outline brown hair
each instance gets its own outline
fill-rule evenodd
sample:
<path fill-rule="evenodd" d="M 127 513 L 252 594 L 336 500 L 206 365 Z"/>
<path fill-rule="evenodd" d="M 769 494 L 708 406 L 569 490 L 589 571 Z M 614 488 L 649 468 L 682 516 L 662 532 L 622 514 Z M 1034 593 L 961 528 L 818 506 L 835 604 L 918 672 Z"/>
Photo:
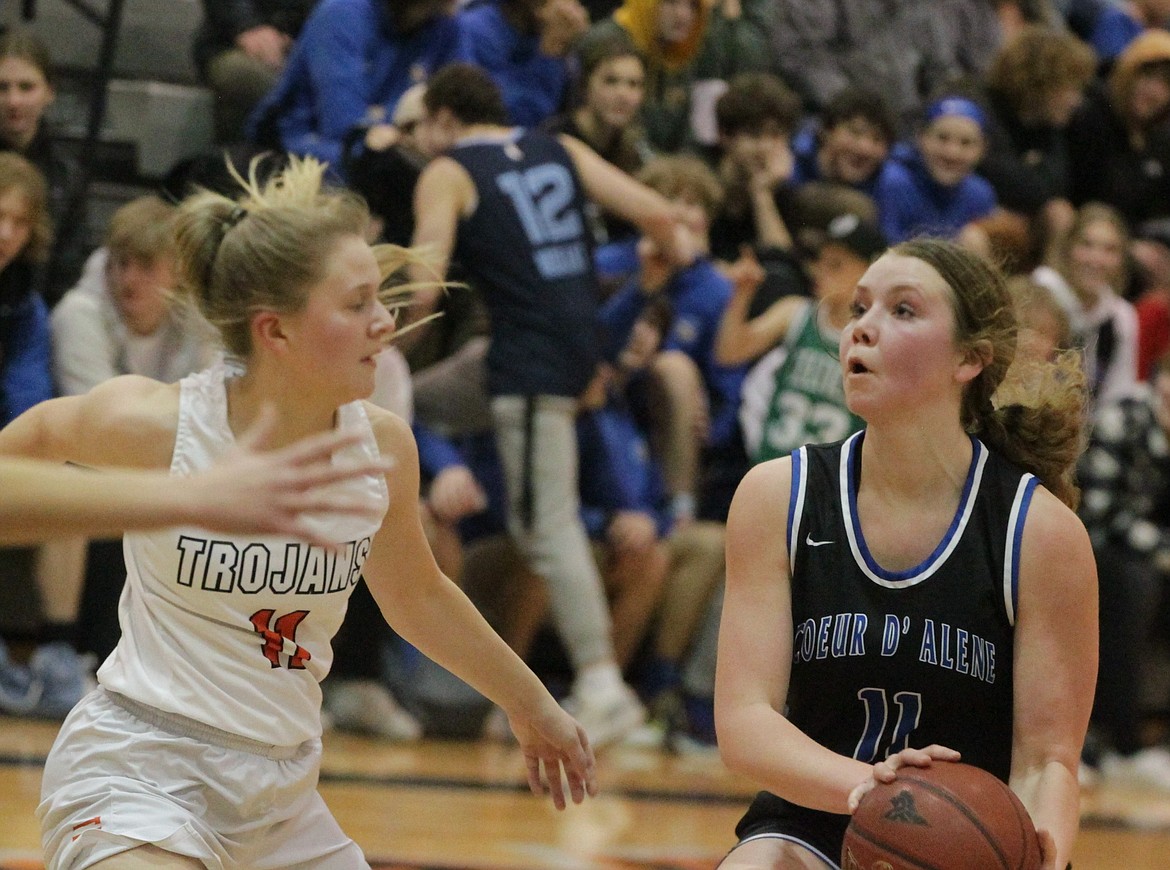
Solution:
<path fill-rule="evenodd" d="M 1023 27 L 997 54 L 987 75 L 988 86 L 1004 97 L 1015 113 L 1022 114 L 1045 95 L 1064 88 L 1083 89 L 1092 79 L 1096 71 L 1097 59 L 1092 49 L 1075 35 L 1038 24 Z"/>
<path fill-rule="evenodd" d="M 582 83 L 586 83 L 602 64 L 611 60 L 630 57 L 638 60 L 644 71 L 646 67 L 645 56 L 634 44 L 624 30 L 588 41 L 580 49 L 580 62 L 581 66 L 580 77 Z"/>
<path fill-rule="evenodd" d="M 110 219 L 106 234 L 106 245 L 112 257 L 130 257 L 145 260 L 151 260 L 172 254 L 174 250 L 174 227 L 177 208 L 157 196 L 147 195 L 133 200 L 120 207 Z"/>
<path fill-rule="evenodd" d="M 1057 301 L 1049 289 L 1033 280 L 1030 276 L 1021 274 L 1007 278 L 1007 286 L 1016 307 L 1018 326 L 1031 326 L 1035 321 L 1037 314 L 1049 316 L 1057 327 L 1058 333 L 1055 337 L 1058 349 L 1067 350 L 1072 348 L 1074 336 L 1070 318 L 1067 312 Z"/>
<path fill-rule="evenodd" d="M 1025 366 L 1012 367 L 1017 341 L 1017 311 L 1003 273 L 979 255 L 946 240 L 923 238 L 900 243 L 891 249 L 892 254 L 916 258 L 933 267 L 951 289 L 956 345 L 978 352 L 984 359 L 983 369 L 964 389 L 960 416 L 963 427 L 1020 467 L 1035 474 L 1048 489 L 1070 507 L 1075 507 L 1080 494 L 1072 478 L 1082 446 L 1082 429 L 1086 396 L 1084 376 L 1077 353 L 1062 354 L 1054 363 L 1034 361 Z"/>
<path fill-rule="evenodd" d="M 694 195 L 702 204 L 709 218 L 713 219 L 719 211 L 724 199 L 723 188 L 715 174 L 698 158 L 686 155 L 670 155 L 653 158 L 639 173 L 637 179 L 667 198 L 672 198 L 684 194 Z"/>
<path fill-rule="evenodd" d="M 428 79 L 423 99 L 427 112 L 432 114 L 444 108 L 448 109 L 464 125 L 480 124 L 507 125 L 508 116 L 499 87 L 483 69 L 471 63 L 454 62 L 441 67 Z"/>
<path fill-rule="evenodd" d="M 840 126 L 859 118 L 878 129 L 887 145 L 891 145 L 898 140 L 898 123 L 896 115 L 880 92 L 855 85 L 846 85 L 831 98 L 820 111 L 819 137 L 823 139 L 828 132 Z"/>
<path fill-rule="evenodd" d="M 31 29 L 16 27 L 0 34 L 0 59 L 13 58 L 22 60 L 37 68 L 51 88 L 54 84 L 54 75 L 50 53 L 46 44 Z"/>
<path fill-rule="evenodd" d="M 0 152 L 0 194 L 15 190 L 23 194 L 27 204 L 30 235 L 27 243 L 17 258 L 40 264 L 48 259 L 53 239 L 53 230 L 48 208 L 48 187 L 44 176 L 36 166 L 26 159 L 13 152 Z"/>
<path fill-rule="evenodd" d="M 743 132 L 753 133 L 761 130 L 768 121 L 773 121 L 786 136 L 790 136 L 800 121 L 802 108 L 800 98 L 780 79 L 771 73 L 760 72 L 740 74 L 730 81 L 728 88 L 715 104 L 715 111 L 718 130 L 721 135 L 730 136 Z"/>

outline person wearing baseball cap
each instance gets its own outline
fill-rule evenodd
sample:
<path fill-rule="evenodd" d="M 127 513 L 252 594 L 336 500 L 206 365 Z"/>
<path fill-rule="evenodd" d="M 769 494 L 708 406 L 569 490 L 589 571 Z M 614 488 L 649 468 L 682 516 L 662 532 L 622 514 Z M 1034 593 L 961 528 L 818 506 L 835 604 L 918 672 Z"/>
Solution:
<path fill-rule="evenodd" d="M 825 238 L 822 244 L 822 253 L 824 245 L 836 245 L 857 257 L 867 266 L 888 248 L 887 239 L 877 224 L 867 221 L 854 213 L 844 213 L 832 219 L 825 230 Z"/>
<path fill-rule="evenodd" d="M 739 283 L 722 319 L 716 345 L 717 360 L 725 366 L 756 360 L 743 385 L 739 418 L 745 443 L 754 464 L 785 455 L 806 443 L 834 441 L 846 437 L 864 424 L 846 408 L 837 350 L 840 334 L 850 317 L 852 291 L 873 260 L 887 249 L 886 239 L 877 224 L 848 211 L 829 219 L 809 268 L 813 281 L 815 299 L 794 295 L 781 298 L 756 318 L 747 319 L 753 293 Z"/>

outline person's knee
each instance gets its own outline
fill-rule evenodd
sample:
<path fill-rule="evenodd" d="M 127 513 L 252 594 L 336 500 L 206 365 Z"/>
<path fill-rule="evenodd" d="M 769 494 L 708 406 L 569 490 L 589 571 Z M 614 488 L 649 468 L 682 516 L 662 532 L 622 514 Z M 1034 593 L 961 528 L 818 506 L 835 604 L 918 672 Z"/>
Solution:
<path fill-rule="evenodd" d="M 696 558 L 713 557 L 722 560 L 725 546 L 725 524 L 708 521 L 698 521 L 676 529 L 670 540 L 672 553 L 679 558 Z"/>
<path fill-rule="evenodd" d="M 206 75 L 208 85 L 218 96 L 233 96 L 254 101 L 264 96 L 275 83 L 278 75 L 276 71 L 240 51 L 233 50 L 221 54 L 212 59 L 207 68 Z"/>
<path fill-rule="evenodd" d="M 660 388 L 669 396 L 683 397 L 690 396 L 702 383 L 702 376 L 693 360 L 681 351 L 669 350 L 658 353 L 650 365 L 651 374 Z"/>

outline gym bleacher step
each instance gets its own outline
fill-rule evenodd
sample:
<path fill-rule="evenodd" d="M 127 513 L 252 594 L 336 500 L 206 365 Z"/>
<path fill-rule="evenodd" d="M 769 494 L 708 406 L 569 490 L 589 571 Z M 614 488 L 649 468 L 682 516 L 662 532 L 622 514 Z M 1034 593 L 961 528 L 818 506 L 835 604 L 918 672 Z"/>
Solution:
<path fill-rule="evenodd" d="M 106 116 L 91 159 L 95 177 L 123 181 L 160 179 L 179 160 L 207 150 L 213 145 L 212 98 L 209 91 L 201 87 L 149 80 L 114 79 L 108 85 Z M 66 90 L 59 99 L 50 118 L 57 135 L 80 146 L 86 140 L 89 92 L 82 90 Z"/>

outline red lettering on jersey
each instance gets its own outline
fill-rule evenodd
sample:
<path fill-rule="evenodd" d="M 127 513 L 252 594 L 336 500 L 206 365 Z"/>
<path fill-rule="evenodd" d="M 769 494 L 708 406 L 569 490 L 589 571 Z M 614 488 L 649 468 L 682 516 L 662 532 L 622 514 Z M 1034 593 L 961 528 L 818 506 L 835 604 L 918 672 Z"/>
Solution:
<path fill-rule="evenodd" d="M 288 665 L 289 669 L 303 669 L 307 661 L 312 657 L 309 651 L 294 642 L 299 625 L 310 611 L 294 611 L 275 618 L 275 609 L 260 609 L 249 618 L 256 632 L 264 639 L 261 649 L 273 669 L 281 666 L 279 657 L 287 642 L 291 642 L 295 649 L 289 656 Z"/>

